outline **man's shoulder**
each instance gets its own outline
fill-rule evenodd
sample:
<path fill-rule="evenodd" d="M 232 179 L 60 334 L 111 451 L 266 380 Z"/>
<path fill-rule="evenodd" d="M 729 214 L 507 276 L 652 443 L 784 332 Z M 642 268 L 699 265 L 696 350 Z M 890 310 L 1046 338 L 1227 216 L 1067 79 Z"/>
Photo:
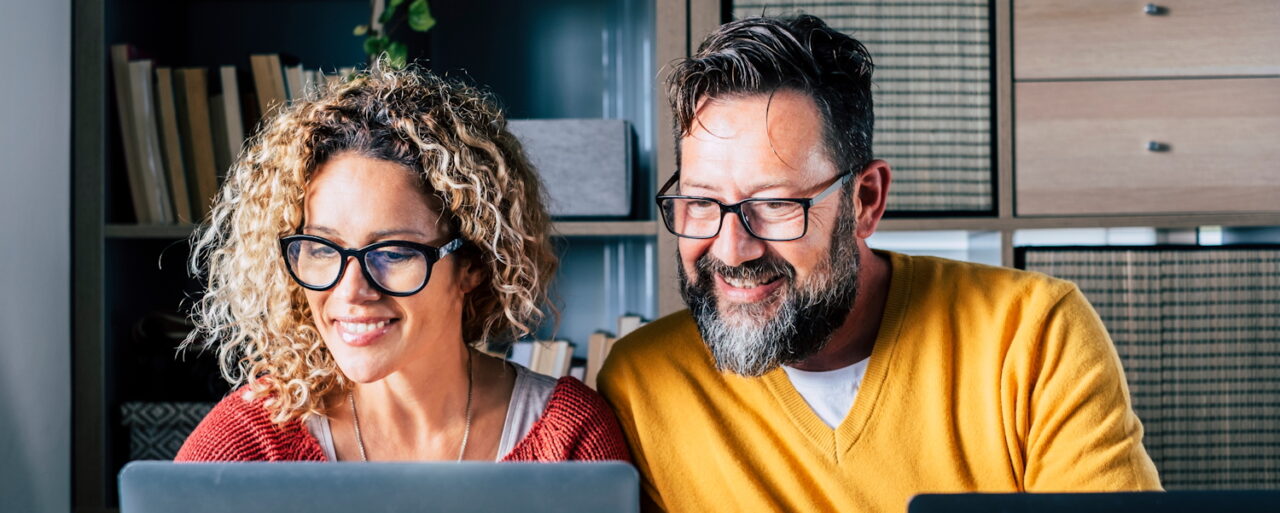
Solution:
<path fill-rule="evenodd" d="M 688 310 L 681 310 L 648 323 L 618 340 L 610 351 L 610 358 L 642 358 L 668 354 L 673 351 L 684 352 L 701 347 L 701 339 L 695 323 Z"/>
<path fill-rule="evenodd" d="M 668 315 L 646 324 L 617 341 L 611 349 L 600 374 L 601 381 L 617 380 L 623 375 L 638 379 L 642 377 L 654 377 L 669 372 L 678 372 L 678 368 L 701 365 L 713 367 L 696 325 L 689 311 L 683 310 Z"/>
<path fill-rule="evenodd" d="M 1012 300 L 1020 303 L 1029 300 L 1036 302 L 1046 301 L 1052 304 L 1077 288 L 1074 283 L 1038 272 L 948 259 L 939 257 L 895 255 L 895 263 L 907 261 L 911 269 L 913 285 L 925 288 L 932 294 L 943 292 L 953 295 L 955 300 L 962 301 L 970 299 L 1001 300 Z"/>

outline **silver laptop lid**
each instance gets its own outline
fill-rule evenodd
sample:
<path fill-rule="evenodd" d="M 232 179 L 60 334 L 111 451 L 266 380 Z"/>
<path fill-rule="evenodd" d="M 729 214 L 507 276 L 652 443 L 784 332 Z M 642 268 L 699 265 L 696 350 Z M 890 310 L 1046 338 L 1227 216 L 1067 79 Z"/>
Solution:
<path fill-rule="evenodd" d="M 155 461 L 136 461 L 124 466 L 119 477 L 121 513 L 197 513 L 256 512 L 289 513 L 416 512 L 639 512 L 639 477 L 632 466 L 624 462 L 507 463 L 470 462 L 448 463 L 179 463 Z"/>

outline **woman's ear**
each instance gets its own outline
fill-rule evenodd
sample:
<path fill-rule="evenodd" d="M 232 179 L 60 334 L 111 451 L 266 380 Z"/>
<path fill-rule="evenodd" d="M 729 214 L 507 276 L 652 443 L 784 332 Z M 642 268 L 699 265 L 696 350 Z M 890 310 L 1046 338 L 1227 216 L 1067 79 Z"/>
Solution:
<path fill-rule="evenodd" d="M 458 282 L 460 289 L 463 294 L 469 293 L 479 286 L 486 277 L 487 271 L 475 264 L 474 259 L 470 258 L 458 258 Z"/>

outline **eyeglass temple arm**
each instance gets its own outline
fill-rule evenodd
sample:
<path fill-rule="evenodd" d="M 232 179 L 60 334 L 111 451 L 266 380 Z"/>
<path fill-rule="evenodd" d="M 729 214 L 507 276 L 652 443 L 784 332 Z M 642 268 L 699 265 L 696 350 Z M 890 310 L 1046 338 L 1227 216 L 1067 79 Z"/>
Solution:
<path fill-rule="evenodd" d="M 671 177 L 659 190 L 657 195 L 662 195 L 670 188 L 679 181 L 680 172 L 676 171 Z"/>
<path fill-rule="evenodd" d="M 811 205 L 817 203 L 843 186 L 854 173 L 848 172 L 841 176 L 823 191 L 813 198 L 809 199 L 809 204 Z"/>
<path fill-rule="evenodd" d="M 464 240 L 461 238 L 456 238 L 451 241 L 440 248 L 439 253 L 439 258 L 443 258 L 447 255 L 457 250 L 464 244 Z"/>

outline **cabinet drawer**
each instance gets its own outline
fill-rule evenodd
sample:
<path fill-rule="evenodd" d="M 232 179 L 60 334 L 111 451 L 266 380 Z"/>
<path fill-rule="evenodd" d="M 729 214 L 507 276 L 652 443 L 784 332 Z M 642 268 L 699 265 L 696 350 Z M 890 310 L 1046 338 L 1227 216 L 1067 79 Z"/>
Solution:
<path fill-rule="evenodd" d="M 1144 9 L 1147 2 L 1118 0 L 1013 0 L 1014 79 L 1023 79 L 1280 74 L 1280 2 L 1273 0 L 1156 0 L 1151 2 L 1163 9 L 1160 14 L 1145 14 Z"/>
<path fill-rule="evenodd" d="M 1015 189 L 1018 215 L 1070 215 L 1099 214 L 1280 212 L 1280 78 L 1020 83 L 1015 85 Z M 1153 141 L 1165 146 L 1153 151 L 1147 147 Z"/>

